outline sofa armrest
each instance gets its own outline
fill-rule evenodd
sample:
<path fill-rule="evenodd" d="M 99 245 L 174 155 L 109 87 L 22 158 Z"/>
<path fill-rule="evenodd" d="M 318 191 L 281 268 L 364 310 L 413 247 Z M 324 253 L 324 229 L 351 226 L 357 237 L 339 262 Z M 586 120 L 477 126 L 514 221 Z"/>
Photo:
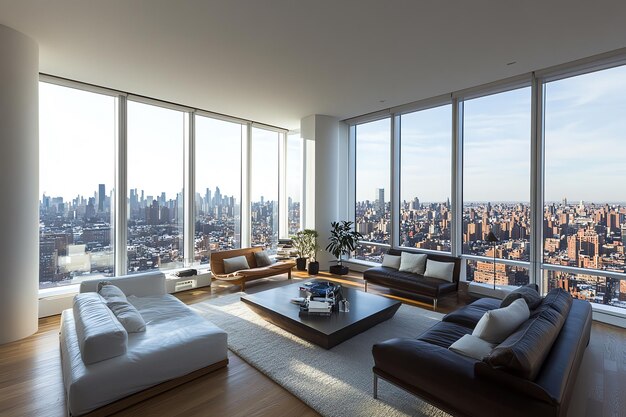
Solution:
<path fill-rule="evenodd" d="M 80 285 L 80 293 L 89 292 L 97 292 L 98 282 L 107 281 L 118 287 L 128 296 L 133 295 L 139 297 L 156 296 L 163 295 L 167 293 L 166 289 L 165 274 L 161 272 L 151 272 L 139 274 L 121 276 L 117 277 L 108 277 L 83 281 Z"/>

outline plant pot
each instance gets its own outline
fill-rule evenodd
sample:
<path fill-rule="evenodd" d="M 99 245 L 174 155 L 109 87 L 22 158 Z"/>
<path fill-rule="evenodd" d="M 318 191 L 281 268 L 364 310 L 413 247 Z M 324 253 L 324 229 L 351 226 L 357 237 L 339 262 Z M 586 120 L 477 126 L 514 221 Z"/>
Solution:
<path fill-rule="evenodd" d="M 338 275 L 344 275 L 348 274 L 349 270 L 349 268 L 345 266 L 341 265 L 334 265 L 329 268 L 330 273 Z"/>
<path fill-rule="evenodd" d="M 306 271 L 306 264 L 307 258 L 296 258 L 296 269 L 300 271 Z"/>
<path fill-rule="evenodd" d="M 314 262 L 309 262 L 308 267 L 308 271 L 309 275 L 317 275 L 319 272 L 319 262 L 317 261 L 312 261 Z"/>

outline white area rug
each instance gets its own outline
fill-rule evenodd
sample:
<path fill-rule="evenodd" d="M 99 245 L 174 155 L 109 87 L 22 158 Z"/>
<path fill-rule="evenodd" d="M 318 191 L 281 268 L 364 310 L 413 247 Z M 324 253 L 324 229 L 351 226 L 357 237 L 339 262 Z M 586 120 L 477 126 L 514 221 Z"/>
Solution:
<path fill-rule="evenodd" d="M 240 301 L 241 293 L 230 295 L 191 305 L 198 313 L 228 332 L 228 344 L 230 349 L 243 359 L 302 400 L 322 415 L 330 417 L 369 416 L 395 417 L 400 416 L 447 416 L 447 414 L 394 386 L 379 379 L 379 400 L 372 398 L 373 375 L 372 371 L 373 361 L 371 350 L 374 343 L 395 337 L 408 337 L 413 338 L 439 321 L 444 315 L 415 307 L 402 305 L 393 318 L 328 350 L 309 343 L 265 321 Z"/>

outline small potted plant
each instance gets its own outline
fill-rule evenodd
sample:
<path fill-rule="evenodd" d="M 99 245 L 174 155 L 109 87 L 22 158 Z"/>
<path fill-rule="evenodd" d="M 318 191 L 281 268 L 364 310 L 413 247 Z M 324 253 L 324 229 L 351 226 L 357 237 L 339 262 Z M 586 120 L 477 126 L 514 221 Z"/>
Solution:
<path fill-rule="evenodd" d="M 317 251 L 319 250 L 319 246 L 317 240 L 318 234 L 315 230 L 307 229 L 309 233 L 308 234 L 308 248 L 309 252 L 308 253 L 309 257 L 308 270 L 309 275 L 317 275 L 319 272 L 319 263 L 316 259 Z"/>
<path fill-rule="evenodd" d="M 329 243 L 325 249 L 337 258 L 337 265 L 331 266 L 329 271 L 334 274 L 343 275 L 348 273 L 349 269 L 342 264 L 342 256 L 345 254 L 349 254 L 354 251 L 360 239 L 362 239 L 362 235 L 352 228 L 353 222 L 349 221 L 344 221 L 340 222 L 331 222 L 331 235 L 329 238 Z"/>
<path fill-rule="evenodd" d="M 293 246 L 296 250 L 297 254 L 296 262 L 296 266 L 297 270 L 302 271 L 306 271 L 306 265 L 307 257 L 309 252 L 307 248 L 307 235 L 305 230 L 301 230 L 291 237 Z"/>

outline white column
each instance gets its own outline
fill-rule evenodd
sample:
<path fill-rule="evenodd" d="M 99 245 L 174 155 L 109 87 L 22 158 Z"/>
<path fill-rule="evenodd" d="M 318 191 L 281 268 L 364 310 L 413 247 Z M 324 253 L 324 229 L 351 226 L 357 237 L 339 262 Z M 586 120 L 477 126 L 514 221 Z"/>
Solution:
<path fill-rule="evenodd" d="M 38 135 L 38 46 L 32 39 L 10 28 L 0 25 L 0 192 L 4 198 L 0 207 L 0 229 L 4 237 L 0 249 L 0 263 L 2 270 L 0 277 L 0 315 L 2 322 L 0 329 L 0 344 L 20 339 L 35 333 L 38 327 L 38 277 L 39 273 L 38 244 L 39 146 Z"/>
<path fill-rule="evenodd" d="M 308 186 L 306 200 L 307 207 L 306 220 L 306 228 L 314 228 L 319 234 L 318 242 L 320 246 L 317 257 L 321 270 L 327 270 L 334 257 L 323 249 L 327 246 L 332 221 L 348 220 L 347 211 L 348 187 L 348 128 L 346 124 L 331 116 L 319 115 L 311 115 L 301 120 L 301 134 L 307 147 L 307 168 L 305 173 L 308 185 L 312 171 L 314 174 L 313 194 Z M 309 210 L 314 207 L 314 221 Z M 314 156 L 314 161 L 310 161 L 309 157 L 312 152 Z M 314 143 L 314 150 L 310 148 Z M 314 169 L 309 169 L 312 164 Z"/>

